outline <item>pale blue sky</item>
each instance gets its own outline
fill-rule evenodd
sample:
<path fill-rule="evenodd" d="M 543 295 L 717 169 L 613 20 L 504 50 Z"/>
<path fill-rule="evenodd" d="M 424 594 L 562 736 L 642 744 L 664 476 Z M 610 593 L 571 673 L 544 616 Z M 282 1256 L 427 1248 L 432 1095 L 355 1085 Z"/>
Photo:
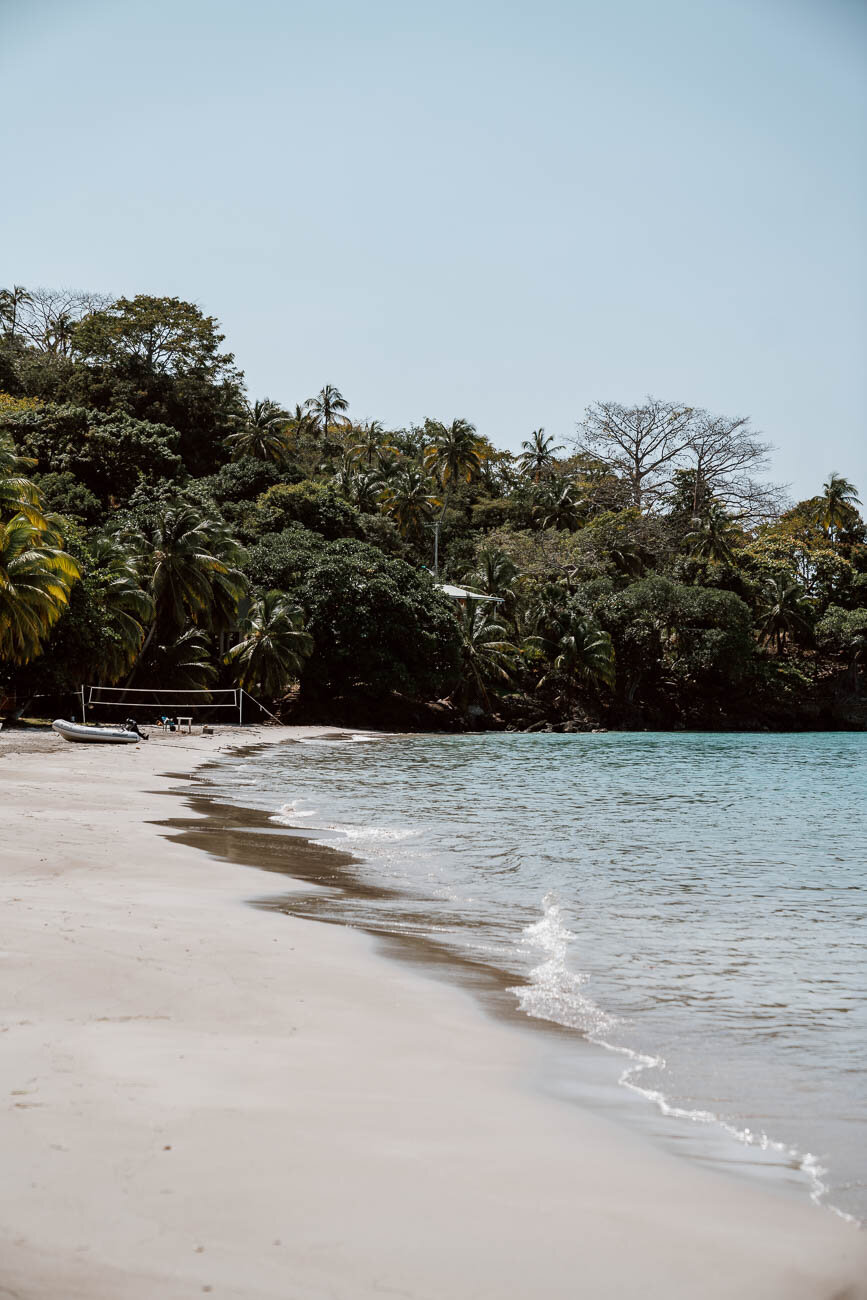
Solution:
<path fill-rule="evenodd" d="M 187 297 L 220 318 L 253 395 L 298 402 L 330 381 L 345 391 L 354 414 L 395 424 L 464 415 L 497 443 L 514 449 L 539 424 L 562 440 L 594 399 L 638 400 L 647 392 L 729 414 L 747 414 L 778 447 L 773 472 L 799 496 L 813 493 L 831 469 L 853 477 L 867 502 L 867 169 L 867 5 L 860 0 L 537 0 L 533 3 L 309 0 L 0 0 L 0 79 L 4 101 L 0 282 Z"/>

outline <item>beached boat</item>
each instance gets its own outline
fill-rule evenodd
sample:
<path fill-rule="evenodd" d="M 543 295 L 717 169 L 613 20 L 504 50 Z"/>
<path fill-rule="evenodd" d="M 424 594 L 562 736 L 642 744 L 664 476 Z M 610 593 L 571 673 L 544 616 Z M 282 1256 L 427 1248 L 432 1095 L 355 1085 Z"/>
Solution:
<path fill-rule="evenodd" d="M 143 737 L 138 733 L 123 726 L 99 726 L 88 724 L 79 724 L 61 719 L 52 722 L 52 726 L 66 741 L 85 743 L 104 743 L 127 744 L 139 742 Z"/>

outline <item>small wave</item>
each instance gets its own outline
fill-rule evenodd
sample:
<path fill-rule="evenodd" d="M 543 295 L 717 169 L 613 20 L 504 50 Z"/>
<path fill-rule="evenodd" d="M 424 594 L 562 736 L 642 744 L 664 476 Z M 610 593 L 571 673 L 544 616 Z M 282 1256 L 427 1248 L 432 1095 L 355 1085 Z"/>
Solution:
<path fill-rule="evenodd" d="M 643 1086 L 635 1080 L 647 1069 L 665 1069 L 665 1061 L 601 1041 L 600 1046 L 631 1058 L 631 1064 L 620 1074 L 619 1083 L 652 1102 L 664 1116 L 686 1120 L 697 1123 L 716 1125 L 742 1144 L 777 1154 L 788 1166 L 804 1174 L 808 1182 L 810 1198 L 814 1204 L 829 1210 L 842 1219 L 855 1225 L 861 1225 L 858 1219 L 824 1200 L 830 1188 L 824 1179 L 828 1171 L 811 1152 L 803 1153 L 793 1147 L 772 1138 L 762 1130 L 757 1131 L 746 1127 L 741 1128 L 711 1111 L 671 1105 L 660 1090 Z"/>
<path fill-rule="evenodd" d="M 308 745 L 332 747 L 338 747 L 354 743 L 373 742 L 386 737 L 389 733 L 368 733 L 358 732 L 339 735 L 323 736 L 309 736 L 300 738 L 298 743 Z"/>
<path fill-rule="evenodd" d="M 281 806 L 277 813 L 270 815 L 269 820 L 279 825 L 294 827 L 296 819 L 315 816 L 317 810 L 299 808 L 295 803 L 286 803 Z"/>
<path fill-rule="evenodd" d="M 570 970 L 567 963 L 567 954 L 574 937 L 564 922 L 561 907 L 554 895 L 550 894 L 543 900 L 544 914 L 541 920 L 526 927 L 523 935 L 525 944 L 542 949 L 547 955 L 545 960 L 530 971 L 527 983 L 508 990 L 514 993 L 522 1010 L 531 1017 L 550 1020 L 579 1030 L 589 1036 L 600 1034 L 614 1025 L 617 1021 L 580 990 L 589 978 L 586 974 Z"/>
<path fill-rule="evenodd" d="M 806 1176 L 811 1202 L 860 1227 L 858 1219 L 826 1201 L 829 1188 L 825 1180 L 826 1170 L 812 1152 L 805 1153 L 769 1137 L 765 1132 L 739 1127 L 709 1110 L 672 1105 L 661 1090 L 644 1085 L 639 1080 L 647 1070 L 666 1070 L 666 1060 L 607 1041 L 605 1034 L 620 1022 L 601 1008 L 581 991 L 589 976 L 568 969 L 567 953 L 575 937 L 565 924 L 561 908 L 554 894 L 548 894 L 543 901 L 543 917 L 523 931 L 524 942 L 542 949 L 548 955 L 546 960 L 531 970 L 526 984 L 511 988 L 521 1009 L 531 1017 L 546 1019 L 581 1031 L 591 1043 L 629 1060 L 617 1082 L 655 1105 L 665 1117 L 718 1127 L 742 1144 L 777 1154 L 787 1165 Z"/>
<path fill-rule="evenodd" d="M 365 825 L 329 825 L 326 829 L 338 831 L 355 840 L 365 840 L 398 842 L 417 837 L 421 833 L 418 829 L 402 828 L 393 828 Z"/>

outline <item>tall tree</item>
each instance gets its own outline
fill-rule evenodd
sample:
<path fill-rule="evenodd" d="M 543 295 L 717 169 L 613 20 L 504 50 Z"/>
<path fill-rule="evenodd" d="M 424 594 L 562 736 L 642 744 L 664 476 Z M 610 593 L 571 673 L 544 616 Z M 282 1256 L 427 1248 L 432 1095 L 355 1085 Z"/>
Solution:
<path fill-rule="evenodd" d="M 587 504 L 581 497 L 577 487 L 573 482 L 553 480 L 545 484 L 546 490 L 542 493 L 533 508 L 533 513 L 539 520 L 539 525 L 542 529 L 553 528 L 574 532 L 585 522 L 588 513 Z"/>
<path fill-rule="evenodd" d="M 702 513 L 694 516 L 692 520 L 692 526 L 684 539 L 690 554 L 696 558 L 723 563 L 731 561 L 733 557 L 733 546 L 739 538 L 743 539 L 743 534 L 729 514 L 719 502 L 711 501 Z"/>
<path fill-rule="evenodd" d="M 137 572 L 145 579 L 155 609 L 155 625 L 162 636 L 182 633 L 190 621 L 208 627 L 224 623 L 246 589 L 246 583 L 236 564 L 240 554 L 237 544 L 232 542 L 222 524 L 201 515 L 189 506 L 177 506 L 156 511 L 139 532 L 126 535 L 125 540 L 135 556 Z"/>
<path fill-rule="evenodd" d="M 45 524 L 40 498 L 37 488 L 26 476 L 26 471 L 35 467 L 37 462 L 31 458 L 19 456 L 13 448 L 0 443 L 0 519 L 16 514 L 22 514 L 32 523 L 38 527 Z"/>
<path fill-rule="evenodd" d="M 778 576 L 768 579 L 764 587 L 758 614 L 758 627 L 760 634 L 765 641 L 774 643 L 778 654 L 782 655 L 788 639 L 807 635 L 810 630 L 810 617 L 809 608 L 805 603 L 801 587 L 793 580 Z"/>
<path fill-rule="evenodd" d="M 689 444 L 694 414 L 692 408 L 648 397 L 643 405 L 630 407 L 614 402 L 599 402 L 587 408 L 583 422 L 579 426 L 576 449 L 624 479 L 629 485 L 632 505 L 641 511 L 651 508 L 663 498 L 671 483 L 674 470 Z"/>
<path fill-rule="evenodd" d="M 422 540 L 424 528 L 433 517 L 436 508 L 440 503 L 434 495 L 434 483 L 418 469 L 408 468 L 402 470 L 386 483 L 382 491 L 382 507 L 385 513 L 394 519 L 402 535 L 406 538 L 420 544 Z"/>
<path fill-rule="evenodd" d="M 288 429 L 292 418 L 289 413 L 276 402 L 266 398 L 260 401 L 255 401 L 252 406 L 246 404 L 239 428 L 227 438 L 226 442 L 232 453 L 233 459 L 239 459 L 246 456 L 258 460 L 280 462 L 287 456 L 290 447 Z"/>
<path fill-rule="evenodd" d="M 0 320 L 9 339 L 14 341 L 18 327 L 22 309 L 26 308 L 33 301 L 30 293 L 22 285 L 13 285 L 12 289 L 0 289 Z"/>
<path fill-rule="evenodd" d="M 326 384 L 315 397 L 309 400 L 307 407 L 315 422 L 315 426 L 323 439 L 327 437 L 329 429 L 334 425 L 336 418 L 348 410 L 348 401 L 334 385 Z"/>
<path fill-rule="evenodd" d="M 530 475 L 536 483 L 543 474 L 551 470 L 555 462 L 557 452 L 564 450 L 563 445 L 555 445 L 553 436 L 545 436 L 544 428 L 540 428 L 531 433 L 530 439 L 521 443 L 522 451 L 518 458 L 518 462 L 523 472 Z"/>
<path fill-rule="evenodd" d="M 133 553 L 124 547 L 117 538 L 106 535 L 97 538 L 93 551 L 94 577 L 99 581 L 101 602 L 109 625 L 114 636 L 106 642 L 101 662 L 94 665 L 99 680 L 112 684 L 117 681 L 131 668 L 143 646 L 147 628 L 154 616 L 154 604 L 150 595 L 144 588 L 135 566 Z"/>
<path fill-rule="evenodd" d="M 645 512 L 683 495 L 684 481 L 677 472 L 688 471 L 695 496 L 692 512 L 696 512 L 703 495 L 712 494 L 740 520 L 760 521 L 774 514 L 782 503 L 782 489 L 755 479 L 766 467 L 770 445 L 751 429 L 747 418 L 715 416 L 705 410 L 649 397 L 642 406 L 627 407 L 608 401 L 589 406 L 576 438 L 576 449 L 623 479 L 630 489 L 630 504 Z"/>
<path fill-rule="evenodd" d="M 105 307 L 111 301 L 105 296 L 69 290 L 38 289 L 29 291 L 17 285 L 10 290 L 0 290 L 0 320 L 5 321 L 7 338 L 22 340 L 38 353 L 69 356 L 75 325 L 87 314 Z"/>
<path fill-rule="evenodd" d="M 448 426 L 438 422 L 427 422 L 426 431 L 431 440 L 424 453 L 425 466 L 434 473 L 448 495 L 455 482 L 462 481 L 469 483 L 480 471 L 484 444 L 477 434 L 475 426 L 463 418 L 457 418 Z"/>
<path fill-rule="evenodd" d="M 66 398 L 106 410 L 124 412 L 139 419 L 171 425 L 180 435 L 179 449 L 187 467 L 197 474 L 213 472 L 222 461 L 225 436 L 231 432 L 241 398 L 241 378 L 231 354 L 222 349 L 224 337 L 215 318 L 204 314 L 196 305 L 176 298 L 139 295 L 131 299 L 123 298 L 87 314 L 75 327 L 72 341 L 74 360 Z"/>
<path fill-rule="evenodd" d="M 823 486 L 822 495 L 818 498 L 815 518 L 817 523 L 828 535 L 832 545 L 837 546 L 841 532 L 859 520 L 857 506 L 861 503 L 855 485 L 844 477 L 835 473 L 831 473 Z"/>
<path fill-rule="evenodd" d="M 305 662 L 314 648 L 312 637 L 305 631 L 303 610 L 278 591 L 270 591 L 252 605 L 241 625 L 241 640 L 226 654 L 226 662 L 234 668 L 238 682 L 244 688 L 260 691 L 271 699 L 278 697 L 292 679 L 300 676 Z"/>
<path fill-rule="evenodd" d="M 465 419 L 459 417 L 447 426 L 439 422 L 427 421 L 425 429 L 431 441 L 424 451 L 424 463 L 426 468 L 436 476 L 443 488 L 441 513 L 435 528 L 434 569 L 438 574 L 439 564 L 439 533 L 455 483 L 461 481 L 469 483 L 479 475 L 485 450 L 485 443 L 477 434 L 475 426 Z"/>
<path fill-rule="evenodd" d="M 468 600 L 461 610 L 458 619 L 461 643 L 462 680 L 453 697 L 466 703 L 479 699 L 487 709 L 491 706 L 490 691 L 493 686 L 508 684 L 518 656 L 517 649 L 509 639 L 508 629 L 479 602 Z"/>
<path fill-rule="evenodd" d="M 383 450 L 387 445 L 384 428 L 381 422 L 374 420 L 368 422 L 358 430 L 357 440 L 349 449 L 349 454 L 357 461 L 364 464 L 369 468 L 376 464 Z"/>
<path fill-rule="evenodd" d="M 43 527 L 20 513 L 0 524 L 0 659 L 16 664 L 25 664 L 40 653 L 53 627 L 67 606 L 72 585 L 81 576 L 77 564 L 62 547 L 62 538 L 51 521 L 43 521 Z"/>
<path fill-rule="evenodd" d="M 693 486 L 692 514 L 698 514 L 703 495 L 708 495 L 720 502 L 736 520 L 743 522 L 760 522 L 777 515 L 783 502 L 784 488 L 761 481 L 756 476 L 766 471 L 772 446 L 752 429 L 748 418 L 719 416 L 697 408 L 691 414 L 688 442 L 682 460 Z"/>
<path fill-rule="evenodd" d="M 75 331 L 74 348 L 83 358 L 120 367 L 126 362 L 137 363 L 145 373 L 173 375 L 197 374 L 215 378 L 234 361 L 231 354 L 220 351 L 224 338 L 214 317 L 204 315 L 196 305 L 173 297 L 158 297 L 140 294 L 131 299 L 119 298 L 108 306 L 90 313 L 79 322 Z"/>

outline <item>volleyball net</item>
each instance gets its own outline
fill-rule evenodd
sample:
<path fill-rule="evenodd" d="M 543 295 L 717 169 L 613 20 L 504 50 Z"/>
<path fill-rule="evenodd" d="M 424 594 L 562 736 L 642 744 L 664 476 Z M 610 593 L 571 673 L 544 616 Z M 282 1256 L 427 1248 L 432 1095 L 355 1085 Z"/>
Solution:
<path fill-rule="evenodd" d="M 146 716 L 147 721 L 155 721 L 164 717 L 192 716 L 197 717 L 204 713 L 219 716 L 222 721 L 243 725 L 245 712 L 263 713 L 276 721 L 273 714 L 242 688 L 193 689 L 189 688 L 142 688 L 98 686 L 83 684 L 80 689 L 82 721 L 87 723 L 89 710 L 92 716 L 102 709 L 124 710 L 128 716 Z"/>

